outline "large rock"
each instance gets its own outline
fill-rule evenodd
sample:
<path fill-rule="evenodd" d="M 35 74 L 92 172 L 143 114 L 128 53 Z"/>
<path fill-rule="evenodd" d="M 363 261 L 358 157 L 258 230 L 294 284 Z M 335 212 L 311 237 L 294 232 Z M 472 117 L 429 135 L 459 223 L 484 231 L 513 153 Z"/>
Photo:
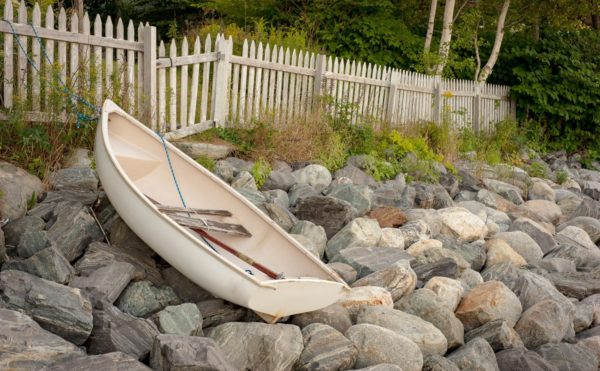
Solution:
<path fill-rule="evenodd" d="M 330 268 L 342 278 L 347 284 L 351 284 L 356 281 L 357 273 L 355 269 L 351 266 L 347 264 L 339 262 L 332 262 L 327 264 Z"/>
<path fill-rule="evenodd" d="M 290 172 L 274 170 L 269 173 L 269 175 L 262 188 L 264 190 L 277 190 L 275 189 L 283 190 L 287 192 L 295 183 L 296 179 Z"/>
<path fill-rule="evenodd" d="M 173 267 L 170 267 L 162 271 L 162 275 L 166 284 L 173 289 L 178 298 L 180 298 L 182 302 L 199 302 L 203 300 L 211 299 L 214 297 L 208 292 L 200 287 L 183 275 Z"/>
<path fill-rule="evenodd" d="M 487 251 L 486 267 L 505 262 L 508 262 L 517 267 L 523 266 L 527 264 L 526 260 L 514 250 L 513 250 L 511 246 L 503 240 L 494 238 L 489 240 L 485 242 L 485 246 Z"/>
<path fill-rule="evenodd" d="M 510 348 L 496 353 L 496 358 L 500 371 L 513 371 L 517 370 L 522 371 L 558 371 L 558 368 L 549 363 L 536 352 L 528 350 L 525 348 Z"/>
<path fill-rule="evenodd" d="M 457 278 L 461 275 L 458 264 L 455 259 L 448 257 L 430 263 L 424 264 L 418 264 L 413 267 L 413 269 L 417 275 L 418 279 L 422 282 L 426 282 L 433 277 L 438 276 L 453 278 Z"/>
<path fill-rule="evenodd" d="M 54 247 L 47 247 L 25 260 L 12 260 L 6 263 L 2 266 L 2 270 L 8 270 L 12 269 L 27 272 L 42 278 L 48 280 L 63 284 L 69 282 L 75 273 L 75 269 L 71 266 L 66 258 Z"/>
<path fill-rule="evenodd" d="M 428 355 L 424 357 L 423 371 L 460 371 L 458 367 L 451 361 L 441 356 L 437 355 Z"/>
<path fill-rule="evenodd" d="M 385 288 L 389 291 L 392 297 L 393 301 L 397 301 L 402 297 L 413 292 L 416 286 L 417 280 L 417 276 L 411 268 L 409 262 L 405 260 L 397 262 L 393 265 L 370 274 L 356 281 L 352 285 L 352 287 L 367 286 L 377 286 Z"/>
<path fill-rule="evenodd" d="M 354 247 L 341 250 L 338 254 L 334 256 L 331 262 L 339 262 L 347 264 L 353 267 L 356 271 L 359 279 L 372 273 L 386 268 L 393 265 L 400 260 L 411 260 L 415 259 L 409 254 L 403 250 L 395 248 L 371 247 Z"/>
<path fill-rule="evenodd" d="M 162 334 L 157 336 L 154 340 L 150 357 L 150 364 L 154 370 L 160 371 L 179 370 L 208 370 L 231 371 L 236 370 L 215 342 L 215 341 L 209 338 L 192 336 L 170 335 Z"/>
<path fill-rule="evenodd" d="M 294 225 L 298 222 L 298 219 L 286 208 L 277 203 L 271 202 L 267 202 L 263 206 L 266 211 L 268 216 L 280 226 L 285 231 L 289 232 Z"/>
<path fill-rule="evenodd" d="M 347 309 L 351 319 L 355 319 L 362 307 L 378 307 L 393 308 L 393 301 L 390 293 L 384 288 L 372 286 L 362 286 L 354 288 L 347 292 L 338 300 L 337 304 Z"/>
<path fill-rule="evenodd" d="M 327 235 L 324 228 L 309 221 L 300 220 L 291 228 L 290 233 L 302 235 L 312 241 L 319 252 L 320 257 L 324 254 L 327 242 Z"/>
<path fill-rule="evenodd" d="M 561 244 L 574 245 L 582 247 L 589 250 L 597 250 L 598 248 L 595 244 L 590 238 L 588 234 L 582 229 L 575 226 L 568 226 L 560 231 L 556 236 L 556 241 Z"/>
<path fill-rule="evenodd" d="M 1 227 L 0 228 L 0 266 L 6 259 L 6 249 L 4 233 Z"/>
<path fill-rule="evenodd" d="M 451 312 L 455 311 L 462 298 L 464 291 L 464 289 L 460 282 L 460 281 L 446 277 L 433 277 L 425 284 L 424 288 L 429 289 L 435 293 L 441 301 Z"/>
<path fill-rule="evenodd" d="M 415 315 L 432 324 L 442 332 L 446 338 L 448 345 L 448 349 L 453 349 L 464 344 L 464 329 L 463 325 L 447 307 L 437 295 L 433 291 L 424 288 L 418 290 L 394 303 L 395 308 L 410 314 Z"/>
<path fill-rule="evenodd" d="M 600 202 L 592 199 L 584 198 L 572 212 L 569 216 L 570 218 L 581 217 L 581 216 L 586 217 L 591 217 L 595 219 L 600 219 Z"/>
<path fill-rule="evenodd" d="M 464 297 L 456 311 L 456 315 L 463 323 L 467 332 L 492 320 L 501 319 L 506 320 L 510 327 L 513 327 L 521 315 L 522 307 L 518 297 L 507 287 L 502 282 L 496 281 L 488 281 L 474 288 Z"/>
<path fill-rule="evenodd" d="M 539 347 L 536 351 L 539 354 L 549 363 L 561 371 L 596 371 L 598 368 L 598 358 L 591 349 L 576 344 L 561 343 L 557 344 L 545 344 Z"/>
<path fill-rule="evenodd" d="M 232 179 L 231 186 L 236 189 L 246 189 L 255 191 L 259 189 L 258 188 L 255 180 L 252 174 L 248 171 L 241 171 Z"/>
<path fill-rule="evenodd" d="M 300 356 L 303 348 L 303 340 L 301 331 L 297 326 L 284 324 L 271 325 L 262 323 L 250 323 L 230 322 L 208 330 L 207 336 L 211 337 L 221 348 L 234 367 L 239 370 L 290 370 Z"/>
<path fill-rule="evenodd" d="M 432 263 L 443 260 L 449 258 L 455 261 L 458 266 L 460 271 L 463 271 L 471 267 L 470 263 L 463 258 L 459 253 L 455 251 L 450 249 L 446 249 L 439 246 L 432 246 L 421 253 L 415 257 L 415 266 L 418 264 L 427 264 Z"/>
<path fill-rule="evenodd" d="M 29 174 L 24 170 L 4 161 L 0 161 L 0 220 L 4 218 L 15 219 L 22 217 L 26 213 L 28 204 L 31 200 L 35 201 L 37 197 L 41 195 L 44 190 L 43 185 L 39 178 Z"/>
<path fill-rule="evenodd" d="M 575 272 L 571 273 L 550 273 L 545 275 L 555 286 L 557 290 L 567 297 L 579 299 L 583 299 L 594 294 L 600 293 L 600 279 L 597 274 L 591 274 L 583 272 Z"/>
<path fill-rule="evenodd" d="M 308 220 L 324 228 L 328 238 L 332 237 L 348 223 L 352 220 L 354 213 L 352 206 L 346 201 L 326 196 L 310 196 L 299 200 L 292 211 L 301 220 Z M 291 197 L 289 202 L 292 202 Z"/>
<path fill-rule="evenodd" d="M 57 191 L 78 192 L 85 193 L 83 192 L 94 193 L 98 191 L 98 178 L 93 170 L 88 166 L 86 167 L 70 167 L 61 169 L 52 173 L 49 180 L 49 184 L 52 189 Z"/>
<path fill-rule="evenodd" d="M 572 325 L 570 317 L 560 305 L 552 300 L 544 300 L 534 305 L 525 311 L 515 326 L 515 330 L 520 336 L 525 346 L 531 349 L 546 343 L 558 343 L 567 335 L 571 325 Z"/>
<path fill-rule="evenodd" d="M 70 286 L 78 288 L 85 292 L 90 299 L 93 305 L 102 300 L 106 300 L 113 304 L 132 279 L 135 269 L 131 264 L 117 261 L 110 265 L 103 267 L 91 272 L 88 276 L 80 276 L 76 277 L 70 282 Z"/>
<path fill-rule="evenodd" d="M 302 328 L 317 323 L 327 325 L 343 333 L 352 325 L 352 322 L 348 310 L 344 307 L 338 304 L 334 304 L 315 311 L 298 314 L 292 317 L 292 323 Z"/>
<path fill-rule="evenodd" d="M 395 332 L 379 326 L 368 324 L 357 324 L 349 329 L 345 334 L 348 339 L 353 342 L 358 350 L 358 354 L 356 362 L 354 366 L 360 368 L 372 366 L 384 363 L 400 366 L 403 371 L 421 371 L 423 364 L 423 356 L 421 351 L 417 345 L 407 338 Z"/>
<path fill-rule="evenodd" d="M 48 236 L 65 258 L 71 262 L 81 256 L 84 250 L 90 242 L 102 240 L 103 236 L 94 218 L 82 204 L 70 202 L 60 202 L 56 206 L 53 212 L 53 223 L 48 230 Z"/>
<path fill-rule="evenodd" d="M 297 170 L 292 173 L 298 183 L 305 183 L 310 185 L 320 192 L 329 186 L 332 180 L 332 175 L 324 166 L 316 164 L 311 164 L 301 169 Z"/>
<path fill-rule="evenodd" d="M 545 183 L 541 181 L 535 181 L 531 187 L 528 192 L 528 196 L 529 200 L 545 200 L 555 202 L 555 192 L 550 186 Z"/>
<path fill-rule="evenodd" d="M 248 311 L 244 308 L 219 299 L 210 299 L 199 302 L 196 304 L 203 318 L 202 326 L 205 328 L 217 326 L 224 323 L 242 320 L 246 316 Z"/>
<path fill-rule="evenodd" d="M 378 207 L 370 212 L 367 217 L 377 220 L 381 228 L 396 228 L 401 226 L 407 222 L 407 217 L 403 211 L 399 208 L 395 207 Z"/>
<path fill-rule="evenodd" d="M 370 247 L 377 246 L 381 238 L 382 232 L 376 220 L 365 218 L 356 218 L 344 227 L 328 241 L 326 249 L 326 255 L 331 261 L 341 250 L 354 247 Z"/>
<path fill-rule="evenodd" d="M 91 354 L 100 354 L 117 351 L 121 351 L 138 359 L 144 359 L 150 352 L 154 338 L 160 333 L 152 321 L 145 319 L 141 319 L 122 312 L 118 308 L 107 302 L 103 301 L 98 303 L 94 310 L 93 329 L 88 344 L 88 352 Z"/>
<path fill-rule="evenodd" d="M 562 212 L 559 206 L 557 206 L 554 202 L 545 200 L 533 200 L 527 201 L 524 205 L 524 207 L 543 220 L 547 221 L 551 223 L 556 224 L 562 216 Z"/>
<path fill-rule="evenodd" d="M 185 303 L 177 306 L 168 306 L 161 311 L 153 315 L 150 319 L 154 321 L 161 333 L 188 336 L 203 336 L 202 327 L 202 316 L 197 306 L 191 303 Z"/>
<path fill-rule="evenodd" d="M 61 371 L 65 370 L 74 371 L 101 370 L 116 370 L 139 371 L 150 371 L 151 369 L 130 355 L 118 351 L 100 355 L 84 356 L 79 356 L 67 359 L 53 364 L 52 366 L 44 368 L 43 371 Z"/>
<path fill-rule="evenodd" d="M 452 353 L 448 355 L 448 359 L 455 363 L 461 371 L 488 371 L 499 370 L 494 352 L 490 345 L 486 341 L 481 338 L 475 338 Z"/>
<path fill-rule="evenodd" d="M 357 210 L 357 215 L 362 216 L 371 210 L 371 194 L 372 192 L 368 187 L 364 186 L 359 187 L 352 184 L 340 184 L 333 187 L 327 191 L 326 195 L 332 197 L 347 201 Z"/>
<path fill-rule="evenodd" d="M 568 226 L 575 226 L 584 230 L 585 230 L 594 243 L 600 242 L 600 220 L 594 218 L 583 216 L 578 216 L 580 217 L 575 217 L 558 226 L 557 231 L 559 232 Z"/>
<path fill-rule="evenodd" d="M 353 366 L 358 355 L 358 351 L 352 342 L 345 337 L 342 333 L 331 327 L 324 324 L 314 323 L 303 328 L 302 332 L 304 344 L 304 348 L 294 368 L 299 371 L 320 370 L 340 370 L 347 369 Z"/>
<path fill-rule="evenodd" d="M 360 310 L 357 317 L 357 324 L 366 323 L 383 327 L 393 331 L 411 340 L 418 345 L 423 354 L 434 354 L 443 355 L 447 352 L 448 345 L 447 341 L 442 332 L 430 323 L 416 316 L 394 309 L 382 307 L 365 307 Z"/>
<path fill-rule="evenodd" d="M 381 184 L 373 190 L 372 203 L 373 207 L 382 207 L 386 206 L 393 207 L 397 207 L 405 209 L 414 207 L 414 203 L 416 194 L 414 187 L 406 186 L 400 187 L 394 182 Z"/>
<path fill-rule="evenodd" d="M 401 227 L 399 228 L 404 236 L 405 246 L 410 246 L 416 242 L 423 240 L 431 239 L 431 232 L 430 228 L 428 224 L 422 220 L 414 220 L 406 223 Z"/>
<path fill-rule="evenodd" d="M 535 240 L 531 238 L 528 234 L 522 231 L 513 231 L 511 232 L 501 232 L 494 235 L 495 240 L 496 239 L 504 240 L 509 246 L 526 260 L 530 264 L 538 263 L 542 258 L 544 254 Z"/>
<path fill-rule="evenodd" d="M 205 157 L 216 160 L 224 158 L 230 155 L 235 149 L 232 145 L 216 144 L 204 142 L 175 141 L 174 141 L 173 142 L 176 146 L 185 153 L 192 158 Z"/>
<path fill-rule="evenodd" d="M 526 233 L 535 241 L 542 250 L 543 253 L 545 254 L 551 250 L 556 246 L 556 242 L 551 234 L 542 226 L 538 223 L 530 219 L 522 217 L 515 220 L 510 226 L 509 231 L 521 231 Z"/>
<path fill-rule="evenodd" d="M 333 175 L 333 179 L 346 178 L 351 180 L 353 184 L 360 185 L 366 185 L 375 187 L 378 184 L 373 177 L 369 175 L 359 168 L 351 164 L 347 164 L 347 165 L 340 169 L 336 171 Z"/>
<path fill-rule="evenodd" d="M 519 188 L 513 185 L 503 182 L 497 180 L 489 179 L 484 179 L 483 181 L 486 187 L 492 191 L 504 197 L 512 202 L 517 205 L 523 204 L 523 191 Z"/>
<path fill-rule="evenodd" d="M 518 334 L 506 321 L 499 319 L 489 322 L 466 333 L 465 336 L 465 341 L 469 341 L 475 338 L 480 337 L 487 341 L 495 352 L 505 349 L 518 348 L 522 348 L 524 345 Z"/>
<path fill-rule="evenodd" d="M 33 229 L 34 228 L 26 230 L 20 235 L 18 245 L 16 245 L 17 256 L 24 258 L 28 258 L 40 251 L 52 245 L 51 241 L 48 238 L 47 231 L 43 230 Z"/>
<path fill-rule="evenodd" d="M 0 368 L 8 370 L 30 370 L 39 369 L 45 366 L 71 357 L 83 355 L 85 353 L 75 345 L 41 328 L 39 324 L 23 313 L 16 311 L 0 308 L 0 339 L 4 339 L 0 342 Z"/>
<path fill-rule="evenodd" d="M 442 223 L 442 228 L 441 233 L 457 238 L 460 241 L 472 241 L 484 238 L 488 231 L 484 222 L 466 209 L 457 207 L 438 210 Z"/>
<path fill-rule="evenodd" d="M 594 307 L 592 304 L 584 302 L 575 303 L 575 311 L 573 319 L 573 326 L 576 333 L 580 332 L 590 327 L 594 319 Z"/>
<path fill-rule="evenodd" d="M 83 344 L 90 334 L 92 327 L 92 307 L 90 301 L 82 296 L 79 289 L 70 288 L 56 283 L 39 278 L 28 273 L 14 270 L 0 272 L 0 288 L 1 296 L 7 308 L 22 311 L 29 315 L 44 328 L 77 345 Z"/>
<path fill-rule="evenodd" d="M 393 248 L 404 249 L 405 245 L 403 232 L 396 228 L 382 228 L 382 236 L 378 246 L 385 247 L 389 247 Z"/>
<path fill-rule="evenodd" d="M 168 286 L 160 288 L 154 286 L 148 281 L 138 281 L 132 283 L 124 290 L 116 303 L 120 310 L 137 317 L 146 317 L 162 309 L 168 305 L 178 304 L 179 300 L 173 290 Z"/>

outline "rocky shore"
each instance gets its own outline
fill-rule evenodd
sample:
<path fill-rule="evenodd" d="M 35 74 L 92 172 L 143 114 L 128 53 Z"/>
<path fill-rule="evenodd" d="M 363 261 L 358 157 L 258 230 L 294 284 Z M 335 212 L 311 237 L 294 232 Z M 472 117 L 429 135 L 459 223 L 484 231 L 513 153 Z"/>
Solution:
<path fill-rule="evenodd" d="M 562 184 L 530 176 L 524 169 L 507 165 L 490 166 L 468 161 L 457 162 L 454 174 L 441 165 L 439 184 L 408 182 L 403 174 L 390 181 L 377 182 L 361 168 L 361 157 L 355 157 L 333 174 L 320 165 L 275 163 L 266 183 L 259 190 L 250 172 L 252 163 L 232 157 L 218 161 L 214 171 L 312 252 L 328 263 L 353 289 L 337 303 L 317 311 L 296 315 L 276 324 L 267 324 L 248 310 L 216 298 L 186 279 L 145 245 L 118 216 L 101 187 L 85 151 L 80 151 L 63 169 L 53 174 L 46 192 L 40 180 L 5 162 L 0 162 L 0 220 L 7 218 L 0 229 L 0 369 L 87 370 L 381 370 L 486 370 L 598 370 L 600 358 L 600 172 L 582 168 L 578 158 L 559 153 L 523 161 L 538 164 L 552 180 L 562 174 Z"/>

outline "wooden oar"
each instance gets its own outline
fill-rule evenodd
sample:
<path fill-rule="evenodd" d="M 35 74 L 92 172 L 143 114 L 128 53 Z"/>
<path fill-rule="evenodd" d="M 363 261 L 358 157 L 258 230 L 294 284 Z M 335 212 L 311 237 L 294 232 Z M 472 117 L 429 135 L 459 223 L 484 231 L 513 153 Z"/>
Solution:
<path fill-rule="evenodd" d="M 240 259 L 255 268 L 262 272 L 271 278 L 276 279 L 280 278 L 280 275 L 279 275 L 263 265 L 255 261 L 248 256 L 236 250 L 230 246 L 210 235 L 205 231 L 201 229 L 197 228 L 189 228 L 196 233 L 208 240 L 216 244 L 222 248 Z"/>

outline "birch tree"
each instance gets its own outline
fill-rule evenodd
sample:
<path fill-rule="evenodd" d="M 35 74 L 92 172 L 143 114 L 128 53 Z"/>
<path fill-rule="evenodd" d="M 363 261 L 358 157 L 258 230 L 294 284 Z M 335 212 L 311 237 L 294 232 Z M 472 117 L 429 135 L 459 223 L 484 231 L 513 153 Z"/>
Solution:
<path fill-rule="evenodd" d="M 496 33 L 495 40 L 488 60 L 484 67 L 479 72 L 477 77 L 476 75 L 476 81 L 480 83 L 484 83 L 487 79 L 491 73 L 497 61 L 500 51 L 504 36 L 504 31 L 506 20 L 507 15 L 510 5 L 510 0 L 504 0 L 500 13 L 498 17 Z M 477 51 L 477 58 L 479 58 L 478 48 Z"/>
<path fill-rule="evenodd" d="M 441 76 L 447 61 L 450 48 L 450 44 L 452 36 L 453 18 L 454 14 L 455 0 L 447 0 L 444 9 L 443 24 L 442 33 L 440 41 L 439 54 L 439 60 L 434 69 L 435 75 Z"/>
<path fill-rule="evenodd" d="M 425 41 L 424 49 L 424 53 L 427 54 L 430 50 L 433 34 L 435 23 L 435 19 L 437 8 L 437 0 L 431 0 L 431 3 L 430 12 L 427 31 Z"/>

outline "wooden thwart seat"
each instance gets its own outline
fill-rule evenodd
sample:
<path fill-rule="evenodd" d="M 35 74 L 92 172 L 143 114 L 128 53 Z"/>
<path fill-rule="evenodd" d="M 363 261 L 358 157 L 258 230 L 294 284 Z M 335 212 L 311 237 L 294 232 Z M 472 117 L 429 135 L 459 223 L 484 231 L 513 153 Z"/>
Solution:
<path fill-rule="evenodd" d="M 187 213 L 199 214 L 203 215 L 224 216 L 228 216 L 226 217 L 232 216 L 232 213 L 227 210 L 221 210 L 203 209 L 180 207 L 176 206 L 156 205 L 156 206 L 160 211 L 166 214 Z"/>
<path fill-rule="evenodd" d="M 214 231 L 214 232 L 251 237 L 251 233 L 246 230 L 242 225 L 229 223 L 219 222 L 208 219 L 184 216 L 177 214 L 170 214 L 169 217 L 174 221 L 180 225 L 186 227 L 193 229 L 199 229 L 207 231 Z"/>

